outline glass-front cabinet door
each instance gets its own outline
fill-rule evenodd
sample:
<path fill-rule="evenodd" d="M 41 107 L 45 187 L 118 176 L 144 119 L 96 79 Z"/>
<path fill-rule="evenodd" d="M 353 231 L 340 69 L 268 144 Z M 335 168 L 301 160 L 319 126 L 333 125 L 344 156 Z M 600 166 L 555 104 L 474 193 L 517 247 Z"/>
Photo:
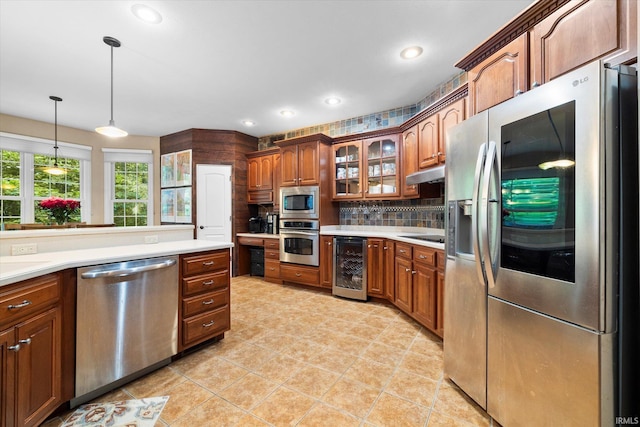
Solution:
<path fill-rule="evenodd" d="M 400 175 L 399 148 L 398 137 L 395 135 L 390 135 L 379 138 L 366 139 L 363 144 L 364 154 L 363 161 L 367 178 L 367 185 L 365 197 L 370 198 L 386 198 L 400 196 Z"/>
<path fill-rule="evenodd" d="M 361 141 L 355 141 L 353 142 L 343 143 L 334 145 L 334 159 L 333 157 L 335 182 L 333 190 L 333 199 L 353 199 L 362 198 L 361 171 Z"/>

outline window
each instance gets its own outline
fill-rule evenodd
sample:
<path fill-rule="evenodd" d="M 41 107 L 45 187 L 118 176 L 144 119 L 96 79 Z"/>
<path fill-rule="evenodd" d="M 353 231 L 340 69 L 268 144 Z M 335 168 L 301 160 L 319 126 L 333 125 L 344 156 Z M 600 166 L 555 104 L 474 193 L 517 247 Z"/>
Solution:
<path fill-rule="evenodd" d="M 105 199 L 105 222 L 112 222 L 117 226 L 144 226 L 153 224 L 153 191 L 152 186 L 153 178 L 153 159 L 151 150 L 131 150 L 103 149 L 105 164 L 105 187 L 110 189 Z"/>
<path fill-rule="evenodd" d="M 40 201 L 52 196 L 81 201 L 81 212 L 72 220 L 81 221 L 90 217 L 90 167 L 91 147 L 59 142 L 58 165 L 68 170 L 68 174 L 57 176 L 46 174 L 41 168 L 53 164 L 53 142 L 48 140 L 0 132 L 0 176 L 1 180 L 0 199 L 0 221 L 2 225 L 14 223 L 49 223 L 51 218 L 37 206 Z"/>

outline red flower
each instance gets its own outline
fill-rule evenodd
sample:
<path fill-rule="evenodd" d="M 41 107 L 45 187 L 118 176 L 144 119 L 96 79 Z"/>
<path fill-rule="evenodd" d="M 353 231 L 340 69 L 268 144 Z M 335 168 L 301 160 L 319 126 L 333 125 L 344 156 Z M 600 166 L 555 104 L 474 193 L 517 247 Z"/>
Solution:
<path fill-rule="evenodd" d="M 49 211 L 49 215 L 53 217 L 58 224 L 62 224 L 68 221 L 70 215 L 74 215 L 80 207 L 80 202 L 75 200 L 67 200 L 57 197 L 51 197 L 51 198 L 40 201 L 38 206 L 43 209 Z"/>

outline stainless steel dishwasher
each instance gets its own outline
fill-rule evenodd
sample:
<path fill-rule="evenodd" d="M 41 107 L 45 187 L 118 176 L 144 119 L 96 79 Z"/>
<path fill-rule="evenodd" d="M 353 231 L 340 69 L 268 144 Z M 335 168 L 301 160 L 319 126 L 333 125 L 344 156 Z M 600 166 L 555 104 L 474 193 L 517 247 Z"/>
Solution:
<path fill-rule="evenodd" d="M 151 370 L 170 362 L 170 358 L 177 353 L 178 309 L 178 271 L 177 256 L 171 256 L 92 266 L 78 269 L 77 276 L 76 368 L 75 398 L 71 402 L 73 407 Z"/>

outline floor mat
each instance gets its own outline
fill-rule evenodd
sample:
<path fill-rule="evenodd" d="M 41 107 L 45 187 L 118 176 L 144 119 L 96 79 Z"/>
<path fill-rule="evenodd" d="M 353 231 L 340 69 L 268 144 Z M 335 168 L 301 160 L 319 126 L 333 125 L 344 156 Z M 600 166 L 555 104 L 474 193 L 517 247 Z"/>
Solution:
<path fill-rule="evenodd" d="M 60 427 L 153 427 L 160 416 L 160 414 L 169 398 L 169 396 L 164 396 L 133 400 L 104 403 L 92 403 L 79 406 L 75 412 L 67 418 L 67 420 Z"/>

